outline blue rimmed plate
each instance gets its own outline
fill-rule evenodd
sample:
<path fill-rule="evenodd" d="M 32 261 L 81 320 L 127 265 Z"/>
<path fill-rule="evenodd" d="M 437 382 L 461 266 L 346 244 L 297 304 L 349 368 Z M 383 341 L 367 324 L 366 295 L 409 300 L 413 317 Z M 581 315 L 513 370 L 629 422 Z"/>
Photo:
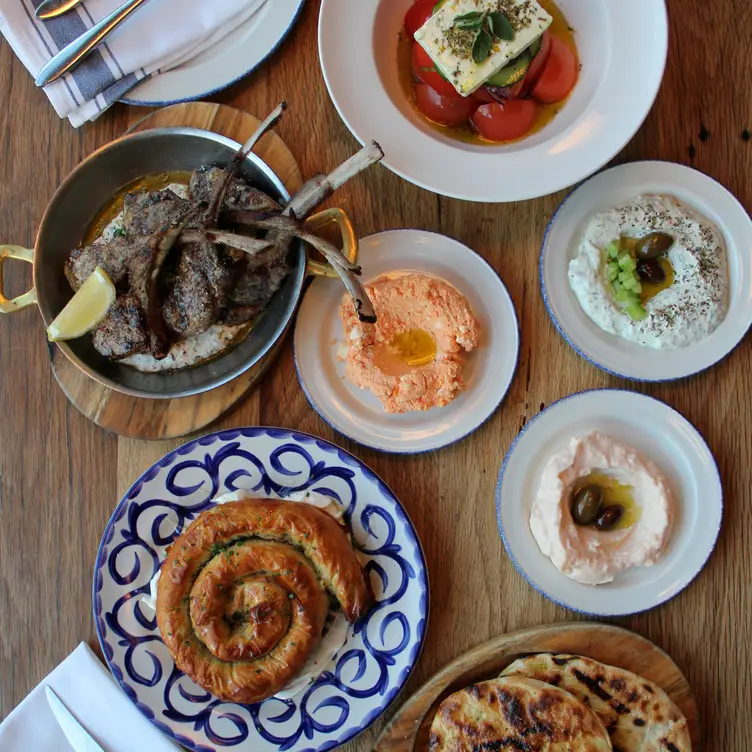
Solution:
<path fill-rule="evenodd" d="M 668 601 L 689 585 L 703 568 L 715 547 L 719 535 L 723 511 L 723 492 L 717 464 L 703 437 L 683 416 L 666 404 L 648 396 L 616 389 L 601 389 L 578 393 L 554 403 L 529 422 L 514 442 L 503 462 L 497 488 L 496 501 L 498 524 L 505 547 L 517 569 L 535 589 L 558 604 L 576 611 L 601 616 L 627 615 L 647 610 Z M 560 573 L 538 547 L 530 529 L 529 516 L 543 469 L 552 454 L 567 447 L 572 437 L 584 435 L 593 429 L 637 450 L 656 464 L 668 480 L 675 503 L 675 521 L 663 557 L 653 567 L 638 567 L 619 573 L 611 583 L 594 586 L 577 582 Z"/>
<path fill-rule="evenodd" d="M 311 405 L 328 424 L 354 441 L 381 451 L 404 454 L 422 453 L 445 447 L 470 435 L 494 414 L 509 390 L 518 364 L 520 340 L 519 326 L 514 304 L 501 278 L 484 258 L 453 238 L 419 229 L 403 229 L 383 232 L 360 239 L 360 254 L 367 283 L 383 276 L 420 273 L 448 282 L 465 297 L 481 328 L 480 345 L 466 357 L 463 375 L 466 387 L 456 399 L 442 407 L 400 414 L 386 413 L 379 399 L 369 391 L 360 389 L 345 378 L 345 365 L 340 356 L 345 337 L 338 311 L 343 294 L 339 280 L 318 279 L 313 282 L 303 298 L 294 329 L 294 355 L 299 381 Z"/>
<path fill-rule="evenodd" d="M 558 331 L 580 356 L 608 373 L 622 378 L 648 382 L 669 381 L 694 375 L 713 366 L 731 353 L 744 337 L 752 324 L 752 220 L 742 205 L 728 190 L 707 175 L 682 165 L 665 162 L 649 161 L 621 165 L 602 172 L 579 185 L 560 205 L 550 223 L 542 246 L 539 267 L 541 289 L 547 310 Z M 570 286 L 568 278 L 568 264 L 576 256 L 583 232 L 594 215 L 644 195 L 671 195 L 715 224 L 725 241 L 728 265 L 729 307 L 724 319 L 711 335 L 679 350 L 657 349 L 645 347 L 601 330 L 584 312 Z"/>
<path fill-rule="evenodd" d="M 166 734 L 190 749 L 205 752 L 226 748 L 241 752 L 323 752 L 347 742 L 383 713 L 404 685 L 419 656 L 427 626 L 428 592 L 427 572 L 420 544 L 410 521 L 398 500 L 374 473 L 348 452 L 316 437 L 284 429 L 250 428 L 213 433 L 170 452 L 143 474 L 117 506 L 107 526 L 96 559 L 93 587 L 94 620 L 102 649 L 113 675 L 138 709 Z M 148 592 L 151 579 L 165 555 L 165 549 L 200 512 L 210 507 L 217 494 L 240 489 L 273 499 L 306 489 L 335 497 L 347 510 L 345 518 L 358 550 L 363 553 L 377 601 L 367 618 L 348 630 L 348 639 L 334 661 L 305 692 L 290 700 L 271 699 L 255 705 L 242 706 L 217 700 L 178 671 L 160 638 L 153 613 L 136 596 Z"/>
<path fill-rule="evenodd" d="M 122 101 L 127 104 L 146 106 L 162 106 L 209 96 L 233 84 L 251 73 L 264 63 L 278 48 L 292 29 L 303 7 L 305 0 L 274 0 L 264 4 L 262 8 L 242 23 L 218 43 L 183 64 L 147 79 L 131 90 Z"/>

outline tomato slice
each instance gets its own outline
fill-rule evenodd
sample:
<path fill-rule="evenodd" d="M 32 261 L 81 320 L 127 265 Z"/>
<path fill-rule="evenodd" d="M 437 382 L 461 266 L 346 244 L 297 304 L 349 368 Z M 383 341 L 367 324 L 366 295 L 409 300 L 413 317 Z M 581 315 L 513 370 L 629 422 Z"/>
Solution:
<path fill-rule="evenodd" d="M 522 81 L 520 95 L 525 96 L 536 83 L 548 58 L 551 46 L 551 36 L 549 31 L 545 31 L 541 39 L 541 48 L 531 63 L 525 76 Z"/>
<path fill-rule="evenodd" d="M 413 44 L 412 55 L 412 67 L 415 78 L 420 82 L 428 85 L 441 94 L 449 95 L 453 94 L 459 96 L 451 83 L 445 80 L 437 71 L 433 61 L 421 45 L 416 42 Z"/>
<path fill-rule="evenodd" d="M 531 90 L 531 97 L 543 103 L 554 103 L 559 102 L 566 98 L 575 86 L 578 78 L 578 61 L 575 52 L 563 40 L 552 36 L 549 54 L 537 81 Z"/>
<path fill-rule="evenodd" d="M 413 38 L 416 31 L 423 26 L 428 19 L 432 15 L 436 0 L 417 0 L 407 12 L 405 18 L 405 29 L 410 38 Z"/>
<path fill-rule="evenodd" d="M 472 116 L 472 122 L 481 135 L 487 140 L 497 142 L 507 141 L 523 137 L 532 129 L 536 121 L 538 112 L 538 106 L 534 101 L 527 99 L 511 99 L 503 105 L 497 103 L 481 105 Z"/>
<path fill-rule="evenodd" d="M 464 98 L 455 92 L 450 95 L 445 95 L 435 90 L 429 85 L 419 82 L 415 87 L 416 102 L 419 109 L 427 118 L 441 125 L 457 126 L 469 121 L 479 103 L 471 97 Z"/>
<path fill-rule="evenodd" d="M 481 102 L 487 103 L 491 103 L 496 101 L 488 92 L 485 87 L 486 86 L 482 86 L 470 95 Z"/>

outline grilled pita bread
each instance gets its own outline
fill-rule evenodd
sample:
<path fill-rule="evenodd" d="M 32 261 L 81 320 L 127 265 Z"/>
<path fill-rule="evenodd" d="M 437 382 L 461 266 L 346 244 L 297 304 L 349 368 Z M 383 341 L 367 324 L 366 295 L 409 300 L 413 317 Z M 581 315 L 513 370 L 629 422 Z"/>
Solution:
<path fill-rule="evenodd" d="M 610 752 L 612 748 L 607 732 L 597 715 L 566 691 L 533 679 L 516 677 L 505 677 L 476 684 L 452 694 L 442 702 L 432 723 L 429 745 L 431 752 L 474 752 L 478 750 L 498 752 L 561 752 L 575 750 L 579 752 Z"/>
<path fill-rule="evenodd" d="M 528 677 L 554 685 L 569 692 L 597 713 L 608 732 L 615 752 L 690 752 L 691 743 L 686 719 L 664 691 L 656 685 L 628 671 L 599 663 L 588 658 L 570 655 L 539 654 L 519 659 L 505 669 L 501 676 L 518 675 Z"/>

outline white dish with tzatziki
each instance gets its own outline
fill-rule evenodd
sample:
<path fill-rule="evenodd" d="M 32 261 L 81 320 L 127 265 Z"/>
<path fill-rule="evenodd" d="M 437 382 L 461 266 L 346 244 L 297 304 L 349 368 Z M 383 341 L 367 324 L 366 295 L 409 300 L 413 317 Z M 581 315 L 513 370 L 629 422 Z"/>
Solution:
<path fill-rule="evenodd" d="M 547 308 L 559 332 L 579 354 L 593 364 L 614 375 L 642 381 L 665 381 L 693 375 L 717 363 L 736 347 L 752 325 L 752 220 L 733 195 L 706 175 L 681 165 L 659 162 L 643 162 L 612 168 L 583 183 L 565 200 L 554 215 L 545 238 L 540 261 L 541 286 Z"/>

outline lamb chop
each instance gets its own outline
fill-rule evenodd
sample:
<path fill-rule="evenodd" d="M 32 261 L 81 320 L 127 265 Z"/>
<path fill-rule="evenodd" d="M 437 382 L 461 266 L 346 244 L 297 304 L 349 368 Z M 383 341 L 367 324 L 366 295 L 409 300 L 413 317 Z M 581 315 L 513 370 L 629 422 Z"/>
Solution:
<path fill-rule="evenodd" d="M 260 211 L 281 211 L 279 204 L 266 194 L 252 187 L 242 180 L 237 178 L 233 178 L 229 181 L 220 212 L 230 209 L 246 209 Z M 224 177 L 224 171 L 216 167 L 208 168 L 200 168 L 192 173 L 189 185 L 189 191 L 192 198 L 201 203 L 209 205 L 215 192 L 218 188 L 218 181 Z"/>
<path fill-rule="evenodd" d="M 99 265 L 103 268 L 117 288 L 122 288 L 128 277 L 128 263 L 130 258 L 137 250 L 132 242 L 122 237 L 117 237 L 108 242 L 98 241 L 90 245 L 72 251 L 65 264 L 64 271 L 67 279 L 74 290 L 78 290 Z"/>
<path fill-rule="evenodd" d="M 162 314 L 167 325 L 175 335 L 188 335 L 203 332 L 218 320 L 220 311 L 225 308 L 228 290 L 233 278 L 230 261 L 224 258 L 220 250 L 209 242 L 184 244 L 181 248 L 180 261 L 176 270 L 174 284 L 162 307 Z"/>
<path fill-rule="evenodd" d="M 130 193 L 124 197 L 123 206 L 124 210 L 123 225 L 127 235 L 150 236 L 162 228 L 172 225 L 179 221 L 193 206 L 191 201 L 181 198 L 169 188 L 157 191 Z"/>
<path fill-rule="evenodd" d="M 149 349 L 150 339 L 141 305 L 135 297 L 129 294 L 119 296 L 105 318 L 97 327 L 93 335 L 93 344 L 96 350 L 104 356 L 114 360 L 118 360 L 134 354 L 145 352 Z"/>
<path fill-rule="evenodd" d="M 96 349 L 108 358 L 119 359 L 135 353 L 148 351 L 157 358 L 164 358 L 169 351 L 167 334 L 162 314 L 158 288 L 160 275 L 166 259 L 185 227 L 196 215 L 194 208 L 190 203 L 187 212 L 180 217 L 172 217 L 175 223 L 167 226 L 146 237 L 135 237 L 122 247 L 128 249 L 126 264 L 129 290 L 128 294 L 121 295 L 94 332 L 93 342 Z"/>

